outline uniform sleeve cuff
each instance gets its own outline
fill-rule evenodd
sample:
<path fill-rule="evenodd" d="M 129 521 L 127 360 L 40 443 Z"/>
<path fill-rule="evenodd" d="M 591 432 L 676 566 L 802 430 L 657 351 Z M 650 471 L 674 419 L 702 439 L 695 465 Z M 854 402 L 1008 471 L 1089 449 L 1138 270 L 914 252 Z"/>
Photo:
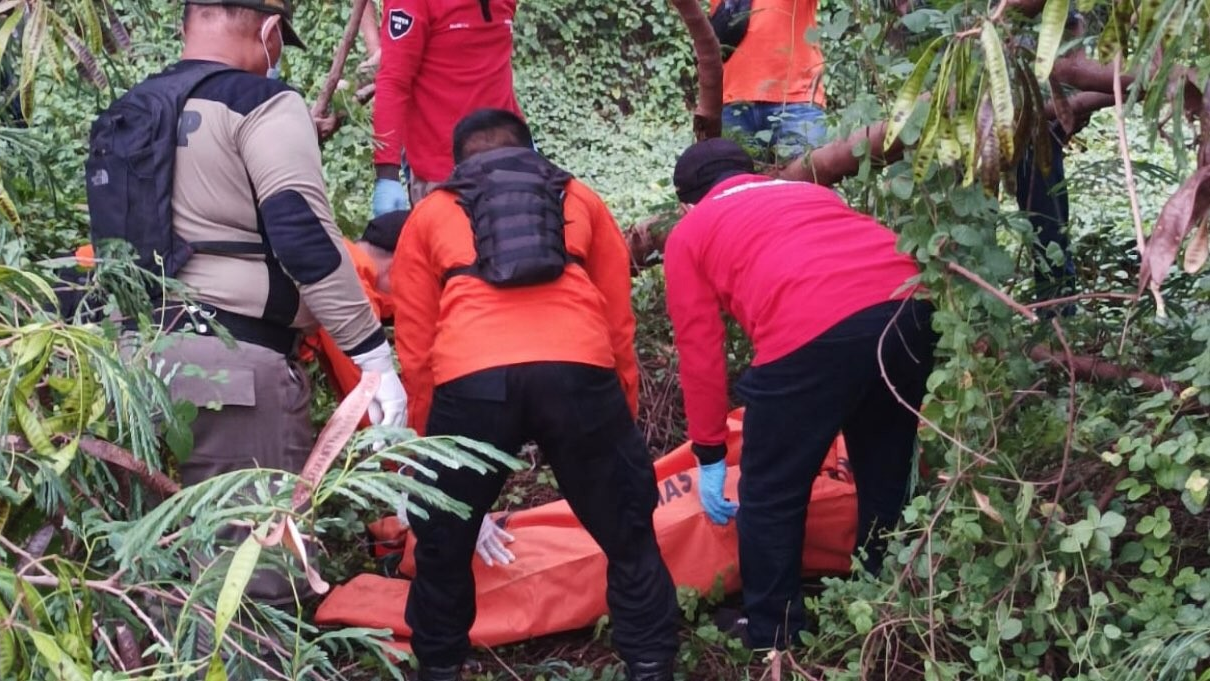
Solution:
<path fill-rule="evenodd" d="M 380 325 L 370 334 L 364 339 L 352 348 L 344 351 L 351 357 L 363 354 L 368 352 L 387 342 L 386 336 L 383 329 Z"/>
<path fill-rule="evenodd" d="M 708 465 L 716 463 L 724 459 L 727 452 L 727 448 L 725 443 L 713 445 L 704 445 L 695 442 L 690 446 L 700 465 Z"/>

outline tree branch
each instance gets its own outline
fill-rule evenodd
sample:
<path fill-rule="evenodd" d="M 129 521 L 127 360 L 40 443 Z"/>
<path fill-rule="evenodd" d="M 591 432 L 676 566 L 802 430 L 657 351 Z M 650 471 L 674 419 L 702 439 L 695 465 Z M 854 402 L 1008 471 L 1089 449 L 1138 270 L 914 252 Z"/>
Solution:
<path fill-rule="evenodd" d="M 670 0 L 681 16 L 693 41 L 698 77 L 698 99 L 694 113 L 693 126 L 696 140 L 700 140 L 721 136 L 722 86 L 722 60 L 720 46 L 707 17 L 698 0 Z"/>
<path fill-rule="evenodd" d="M 1140 370 L 1129 368 L 1106 362 L 1099 357 L 1083 355 L 1072 355 L 1070 359 L 1070 367 L 1079 379 L 1086 382 L 1095 381 L 1106 381 L 1119 382 L 1133 380 L 1139 381 L 1139 387 L 1145 391 L 1158 393 L 1167 390 L 1177 395 L 1184 389 L 1183 385 L 1171 379 Z M 1064 352 L 1057 353 L 1043 345 L 1037 345 L 1030 349 L 1028 356 L 1034 361 L 1044 363 L 1053 363 L 1065 369 L 1068 363 Z"/>
<path fill-rule="evenodd" d="M 311 109 L 312 119 L 321 119 L 326 117 L 332 97 L 343 73 L 344 67 L 353 44 L 357 37 L 363 14 L 368 0 L 354 0 L 353 8 L 344 32 L 335 54 L 329 71 L 315 104 Z"/>
<path fill-rule="evenodd" d="M 1038 316 L 1033 310 L 1015 301 L 1012 297 L 1001 291 L 973 272 L 952 261 L 946 264 L 948 271 L 955 273 L 967 279 L 1033 323 L 1038 321 Z"/>

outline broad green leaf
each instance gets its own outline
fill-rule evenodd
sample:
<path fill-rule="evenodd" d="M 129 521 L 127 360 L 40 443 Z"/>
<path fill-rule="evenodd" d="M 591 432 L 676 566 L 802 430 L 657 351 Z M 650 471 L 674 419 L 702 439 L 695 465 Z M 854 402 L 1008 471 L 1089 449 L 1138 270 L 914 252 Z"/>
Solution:
<path fill-rule="evenodd" d="M 1034 72 L 1039 82 L 1043 82 L 1048 79 L 1059 51 L 1069 10 L 1069 0 L 1047 0 L 1042 16 L 1040 26 L 1034 65 Z"/>
<path fill-rule="evenodd" d="M 12 403 L 13 412 L 19 426 L 24 435 L 36 453 L 49 458 L 53 458 L 57 452 L 38 418 L 30 409 L 22 397 L 18 396 Z"/>
<path fill-rule="evenodd" d="M 27 333 L 23 330 L 19 331 L 14 347 L 16 356 L 15 363 L 17 367 L 39 360 L 36 364 L 42 364 L 42 360 L 51 343 L 54 334 L 44 329 L 36 329 Z"/>
<path fill-rule="evenodd" d="M 244 593 L 258 562 L 261 546 L 255 534 L 250 534 L 233 555 L 224 584 L 221 589 L 215 608 L 214 635 L 214 650 L 205 681 L 227 681 L 227 676 L 220 652 L 225 631 L 240 606 Z"/>
<path fill-rule="evenodd" d="M 95 53 L 103 49 L 104 35 L 97 6 L 99 4 L 93 0 L 77 0 L 76 5 L 77 9 L 75 13 L 80 19 L 85 30 L 83 37 L 87 43 L 90 51 Z"/>
<path fill-rule="evenodd" d="M 47 19 L 47 13 L 52 11 L 45 2 L 32 3 L 32 7 L 22 31 L 22 49 L 20 76 L 18 82 L 21 95 L 21 109 L 23 117 L 27 120 L 33 119 L 34 89 L 39 58 L 46 43 L 49 30 Z"/>
<path fill-rule="evenodd" d="M 930 103 L 929 115 L 918 143 L 913 165 L 913 179 L 918 183 L 923 181 L 937 152 L 939 141 L 938 137 L 943 117 L 944 102 L 950 85 L 952 66 L 956 50 L 952 43 L 944 53 L 934 89 L 935 95 Z"/>
<path fill-rule="evenodd" d="M 1008 618 L 1003 624 L 1000 629 L 999 635 L 1001 640 L 1012 640 L 1019 636 L 1023 628 L 1023 623 L 1018 618 Z"/>
<path fill-rule="evenodd" d="M 1110 537 L 1116 537 L 1124 530 L 1126 523 L 1125 517 L 1115 511 L 1107 511 L 1101 517 L 1099 521 L 1098 527 Z"/>
<path fill-rule="evenodd" d="M 0 678 L 4 679 L 13 678 L 13 671 L 16 665 L 16 653 L 15 636 L 11 628 L 5 627 L 0 627 Z M 9 617 L 9 611 L 4 603 L 0 600 L 0 621 L 7 621 Z M 4 526 L 0 522 L 0 530 Z M 8 504 L 0 503 L 7 507 Z"/>
<path fill-rule="evenodd" d="M 64 19 L 59 14 L 51 12 L 50 17 L 54 26 L 58 31 L 60 37 L 74 56 L 81 67 L 82 71 L 89 81 L 96 86 L 103 89 L 108 86 L 108 80 L 104 72 L 98 64 L 96 56 L 74 32 Z"/>
<path fill-rule="evenodd" d="M 1005 161 L 1013 157 L 1014 141 L 1015 114 L 1010 79 L 1000 37 L 994 25 L 989 21 L 984 21 L 980 36 L 980 42 L 984 55 L 996 133 L 999 143 L 1000 158 Z"/>
<path fill-rule="evenodd" d="M 14 31 L 21 21 L 25 14 L 25 3 L 19 3 L 0 27 L 0 54 L 4 54 L 8 43 Z"/>
<path fill-rule="evenodd" d="M 15 204 L 2 183 L 0 183 L 0 215 L 2 215 L 15 227 L 20 227 L 22 224 L 21 218 Z"/>
<path fill-rule="evenodd" d="M 924 82 L 935 60 L 937 50 L 947 37 L 941 36 L 931 42 L 916 63 L 912 73 L 902 87 L 892 108 L 884 140 L 884 150 L 889 149 L 898 137 L 906 124 L 914 109 Z"/>
<path fill-rule="evenodd" d="M 75 663 L 57 644 L 54 637 L 37 630 L 29 630 L 29 634 L 42 659 L 51 673 L 60 681 L 88 681 L 88 677 L 77 667 Z"/>

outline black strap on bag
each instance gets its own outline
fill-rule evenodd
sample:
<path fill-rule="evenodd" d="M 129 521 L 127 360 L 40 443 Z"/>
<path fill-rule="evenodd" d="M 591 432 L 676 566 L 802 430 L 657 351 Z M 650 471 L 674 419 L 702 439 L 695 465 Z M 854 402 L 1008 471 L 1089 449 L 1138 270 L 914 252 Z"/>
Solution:
<path fill-rule="evenodd" d="M 454 192 L 470 221 L 475 239 L 476 262 L 468 266 L 452 268 L 445 273 L 444 279 L 462 275 L 474 276 L 500 288 L 524 286 L 546 283 L 559 278 L 569 263 L 582 264 L 581 258 L 568 254 L 565 243 L 563 204 L 566 185 L 573 177 L 530 148 L 507 147 L 477 154 L 458 166 L 451 177 L 441 188 Z"/>
<path fill-rule="evenodd" d="M 150 271 L 172 277 L 178 273 L 190 256 L 197 252 L 230 254 L 235 256 L 268 254 L 265 242 L 209 241 L 187 243 L 174 233 L 172 204 L 175 160 L 182 109 L 190 94 L 208 78 L 234 68 L 221 64 L 206 62 L 177 63 L 137 85 L 115 102 L 97 118 L 91 129 L 89 152 L 85 165 L 91 241 L 98 247 L 107 240 L 123 240 L 133 245 L 138 265 Z"/>
<path fill-rule="evenodd" d="M 750 16 L 752 9 L 752 0 L 723 0 L 709 18 L 713 30 L 720 44 L 723 62 L 727 61 L 745 37 L 748 30 Z"/>
<path fill-rule="evenodd" d="M 152 310 L 152 322 L 166 333 L 170 333 L 188 330 L 199 336 L 219 336 L 215 323 L 223 327 L 235 340 L 261 346 L 288 357 L 296 356 L 301 340 L 301 335 L 298 330 L 262 319 L 231 312 L 200 302 L 187 303 L 172 303 Z M 124 328 L 135 331 L 138 327 L 137 320 L 126 320 L 123 324 Z"/>

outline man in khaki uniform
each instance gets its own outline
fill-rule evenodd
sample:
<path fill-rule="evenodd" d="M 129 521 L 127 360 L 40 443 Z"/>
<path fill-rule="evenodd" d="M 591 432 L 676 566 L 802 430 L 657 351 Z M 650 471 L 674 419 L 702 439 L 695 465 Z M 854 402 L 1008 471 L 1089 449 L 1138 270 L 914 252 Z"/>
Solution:
<path fill-rule="evenodd" d="M 184 484 L 194 484 L 233 470 L 261 468 L 300 472 L 314 440 L 309 418 L 310 387 L 295 357 L 301 332 L 322 325 L 362 370 L 382 372 L 382 381 L 369 412 L 374 423 L 404 424 L 406 401 L 382 327 L 365 296 L 326 199 L 317 137 L 308 109 L 299 93 L 272 77 L 285 44 L 303 46 L 289 22 L 292 12 L 289 0 L 185 0 L 183 59 L 173 68 L 188 69 L 213 61 L 233 68 L 207 77 L 190 93 L 179 119 L 172 202 L 174 236 L 190 244 L 193 251 L 176 276 L 192 290 L 196 305 L 165 304 L 160 320 L 169 328 L 190 325 L 196 334 L 163 351 L 167 367 L 191 365 L 205 369 L 207 379 L 177 371 L 170 384 L 173 396 L 202 406 L 193 427 L 194 451 L 180 466 Z M 249 596 L 270 604 L 284 605 L 295 601 L 295 589 L 278 571 L 259 571 L 248 588 Z M 232 348 L 212 334 L 211 319 L 225 326 L 237 341 Z M 206 242 L 225 246 L 210 251 Z"/>

